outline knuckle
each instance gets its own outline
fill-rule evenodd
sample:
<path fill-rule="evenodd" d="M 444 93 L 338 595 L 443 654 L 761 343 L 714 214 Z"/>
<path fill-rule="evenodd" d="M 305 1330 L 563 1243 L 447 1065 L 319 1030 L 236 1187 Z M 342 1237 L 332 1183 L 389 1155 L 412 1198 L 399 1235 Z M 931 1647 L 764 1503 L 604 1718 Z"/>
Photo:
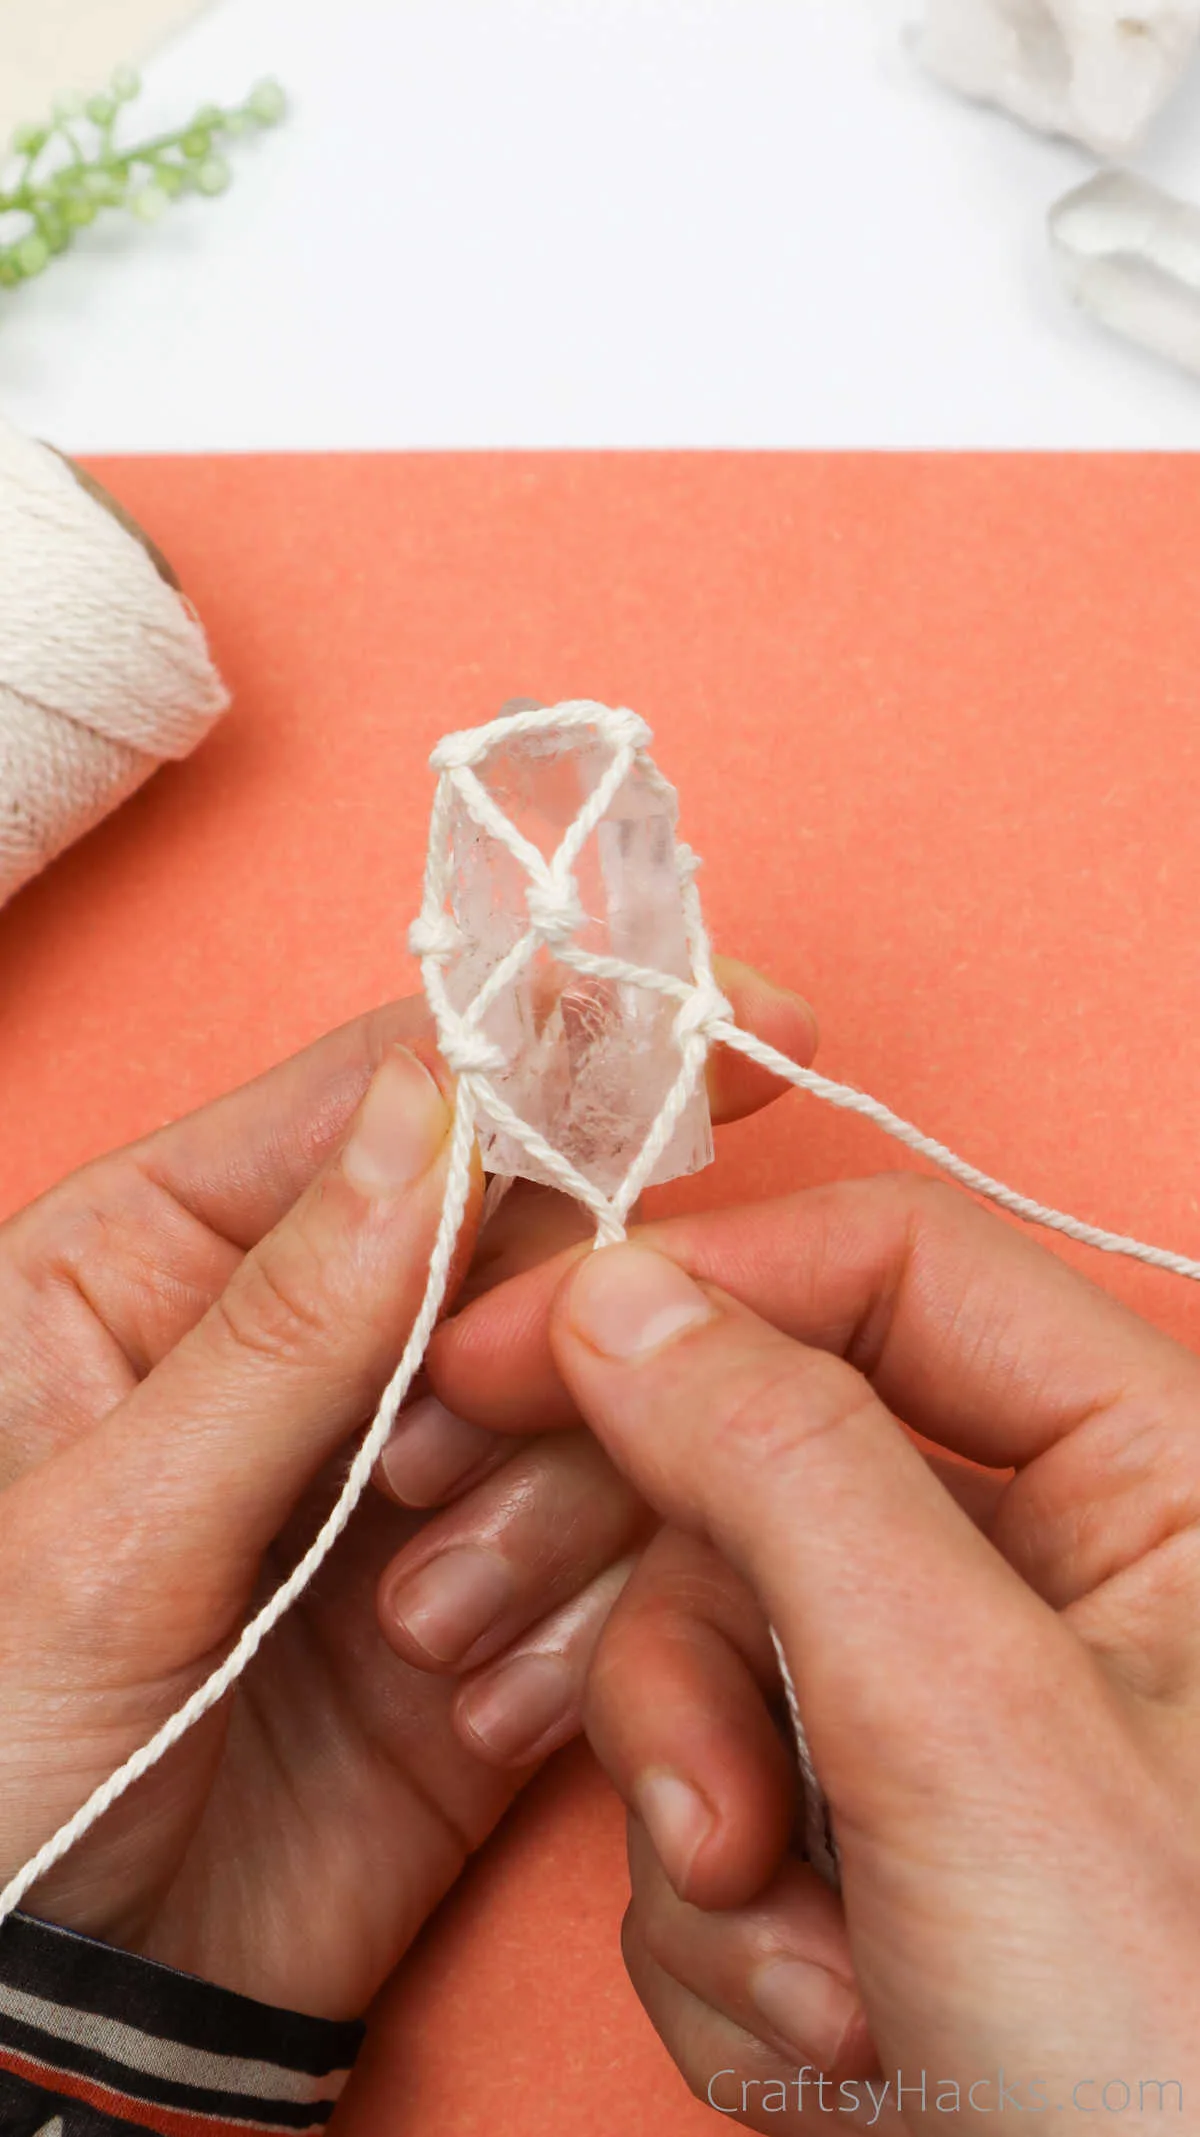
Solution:
<path fill-rule="evenodd" d="M 962 1205 L 967 1199 L 960 1189 L 932 1173 L 921 1173 L 899 1167 L 879 1172 L 847 1184 L 848 1188 L 866 1199 L 914 1211 L 928 1210 L 934 1213 Z"/>
<path fill-rule="evenodd" d="M 640 1680 L 648 1650 L 657 1644 L 661 1619 L 660 1587 L 642 1559 L 635 1566 L 604 1620 L 590 1660 L 584 1690 L 584 1728 L 607 1740 L 611 1726 L 623 1738 L 629 1713 L 629 1687 Z"/>
<path fill-rule="evenodd" d="M 750 1379 L 734 1390 L 721 1412 L 715 1436 L 715 1452 L 737 1474 L 750 1465 L 759 1472 L 788 1467 L 799 1452 L 808 1449 L 825 1436 L 844 1431 L 877 1401 L 858 1371 L 831 1354 L 791 1346 L 781 1356 L 758 1367 Z"/>
<path fill-rule="evenodd" d="M 652 1582 L 644 1580 L 626 1603 L 615 1605 L 589 1671 L 588 1697 L 596 1714 L 628 1706 L 630 1684 L 639 1681 L 649 1657 L 658 1666 L 672 1666 L 678 1658 L 689 1659 L 704 1644 L 712 1629 L 724 1624 L 728 1595 L 702 1571 L 679 1568 L 655 1575 Z"/>
<path fill-rule="evenodd" d="M 660 1576 L 660 1585 L 652 1606 L 657 1612 L 664 1644 L 692 1647 L 707 1628 L 724 1628 L 733 1607 L 744 1601 L 748 1592 L 739 1576 L 715 1553 L 707 1561 L 676 1565 Z"/>
<path fill-rule="evenodd" d="M 94 1266 L 109 1264 L 123 1255 L 126 1223 L 124 1207 L 116 1196 L 104 1193 L 97 1180 L 95 1193 L 76 1191 L 76 1183 L 70 1182 L 28 1212 L 21 1259 L 28 1272 L 48 1286 L 58 1284 L 83 1294 L 82 1280 Z M 85 1176 L 89 1189 L 93 1178 Z"/>
<path fill-rule="evenodd" d="M 965 1208 L 973 1207 L 961 1189 L 933 1175 L 903 1172 L 890 1175 L 892 1191 L 915 1223 L 940 1226 Z"/>
<path fill-rule="evenodd" d="M 878 1231 L 895 1242 L 897 1252 L 909 1259 L 916 1253 L 924 1239 L 960 1229 L 965 1215 L 977 1214 L 976 1206 L 962 1189 L 934 1175 L 896 1169 L 844 1185 L 841 1191 L 849 1207 L 857 1206 L 860 1224 L 865 1220 L 872 1232 Z"/>
<path fill-rule="evenodd" d="M 910 1302 L 919 1299 L 928 1282 L 938 1283 L 938 1269 L 960 1261 L 955 1247 L 967 1227 L 992 1220 L 959 1188 L 935 1176 L 896 1171 L 848 1186 L 846 1191 L 856 1209 L 855 1225 L 862 1240 L 885 1242 L 885 1251 L 876 1257 L 876 1276 L 860 1319 L 850 1333 L 844 1354 L 850 1363 L 871 1378 L 882 1368 L 894 1330 Z M 952 1309 L 942 1301 L 943 1318 Z"/>
<path fill-rule="evenodd" d="M 211 1309 L 215 1338 L 237 1353 L 276 1366 L 301 1365 L 327 1353 L 334 1341 L 335 1321 L 319 1256 L 302 1232 L 294 1232 L 285 1244 L 278 1238 L 247 1258 Z"/>

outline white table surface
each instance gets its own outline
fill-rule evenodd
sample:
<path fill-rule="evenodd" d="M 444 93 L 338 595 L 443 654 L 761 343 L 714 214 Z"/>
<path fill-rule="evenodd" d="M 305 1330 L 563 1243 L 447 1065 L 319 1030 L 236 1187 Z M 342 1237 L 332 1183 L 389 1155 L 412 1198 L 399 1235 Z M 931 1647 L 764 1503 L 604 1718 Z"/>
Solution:
<path fill-rule="evenodd" d="M 287 127 L 235 150 L 237 183 L 219 202 L 188 202 L 151 231 L 111 220 L 36 284 L 0 301 L 0 405 L 25 426 L 74 450 L 444 447 L 1190 447 L 1200 444 L 1200 386 L 1124 347 L 1069 311 L 1052 278 L 1043 234 L 1047 205 L 1092 168 L 1087 155 L 960 102 L 923 80 L 900 39 L 918 0 L 219 0 L 147 68 L 147 118 L 164 121 L 211 97 L 234 98 L 262 73 L 278 73 L 295 100 Z M 1200 78 L 1193 78 L 1139 159 L 1142 169 L 1200 198 Z"/>

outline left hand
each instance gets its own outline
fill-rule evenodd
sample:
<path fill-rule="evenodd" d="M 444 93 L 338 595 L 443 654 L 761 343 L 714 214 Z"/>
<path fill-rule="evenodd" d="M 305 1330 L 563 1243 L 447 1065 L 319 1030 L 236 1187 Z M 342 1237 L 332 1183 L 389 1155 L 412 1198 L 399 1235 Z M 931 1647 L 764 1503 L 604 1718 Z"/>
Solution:
<path fill-rule="evenodd" d="M 437 1146 L 403 1192 L 363 1168 L 362 1130 L 382 1092 L 394 1137 L 424 1079 L 400 1045 L 433 1055 L 425 1005 L 408 1001 L 359 1020 L 250 1086 L 126 1151 L 87 1167 L 0 1228 L 0 1695 L 7 1723 L 0 1775 L 0 1884 L 170 1715 L 225 1651 L 250 1607 L 276 1584 L 329 1507 L 346 1443 L 378 1400 L 419 1297 L 442 1186 Z M 482 1482 L 432 1523 L 374 1493 L 321 1574 L 228 1698 L 102 1820 L 30 1896 L 30 1910 L 267 2000 L 332 2017 L 359 2013 L 547 1746 L 576 1721 L 585 1658 L 648 1518 L 636 1497 L 580 1439 L 544 1449 L 475 1444 L 469 1468 Z M 456 1684 L 399 1661 L 379 1636 L 376 1606 L 417 1558 L 425 1572 L 450 1540 L 486 1545 L 509 1598 L 458 1662 L 484 1666 L 551 1611 L 563 1699 L 555 1725 L 524 1745 L 516 1769 L 499 1768 L 455 1722 Z M 740 1010 L 780 1046 L 812 1050 L 805 1009 L 748 975 L 722 975 Z M 726 1114 L 764 1103 L 776 1086 L 733 1067 L 714 1093 Z M 510 1264 L 561 1221 L 545 1208 L 522 1247 L 517 1196 L 502 1239 Z M 419 1503 L 453 1490 L 452 1461 L 432 1490 L 427 1435 Z M 391 1473 L 403 1485 L 403 1433 Z"/>

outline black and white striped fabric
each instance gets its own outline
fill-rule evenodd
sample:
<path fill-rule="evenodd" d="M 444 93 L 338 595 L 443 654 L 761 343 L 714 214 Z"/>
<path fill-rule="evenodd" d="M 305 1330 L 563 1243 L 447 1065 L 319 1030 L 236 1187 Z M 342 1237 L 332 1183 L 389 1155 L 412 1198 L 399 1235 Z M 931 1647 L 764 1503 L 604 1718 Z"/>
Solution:
<path fill-rule="evenodd" d="M 361 2024 L 330 2022 L 274 2008 L 17 1913 L 0 1925 L 0 2137 L 106 2137 L 135 2128 L 169 2137 L 255 2137 L 255 2133 L 321 2132 L 331 2115 L 364 2036 Z"/>

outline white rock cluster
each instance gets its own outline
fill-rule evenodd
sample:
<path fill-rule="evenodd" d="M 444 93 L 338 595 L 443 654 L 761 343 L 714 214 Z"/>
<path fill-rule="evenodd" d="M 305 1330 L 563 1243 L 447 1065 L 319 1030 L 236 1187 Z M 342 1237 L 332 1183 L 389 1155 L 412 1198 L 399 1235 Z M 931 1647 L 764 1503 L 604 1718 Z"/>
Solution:
<path fill-rule="evenodd" d="M 1104 170 L 1056 204 L 1049 217 L 1052 254 L 1069 294 L 1104 325 L 1195 373 L 1200 373 L 1200 210 L 1129 172 Z"/>
<path fill-rule="evenodd" d="M 1187 68 L 1200 36 L 1200 0 L 926 0 L 924 21 L 917 38 L 920 55 L 933 74 L 969 96 L 996 103 L 1038 129 L 1077 138 L 1102 155 L 1121 155 L 1134 145 Z"/>

